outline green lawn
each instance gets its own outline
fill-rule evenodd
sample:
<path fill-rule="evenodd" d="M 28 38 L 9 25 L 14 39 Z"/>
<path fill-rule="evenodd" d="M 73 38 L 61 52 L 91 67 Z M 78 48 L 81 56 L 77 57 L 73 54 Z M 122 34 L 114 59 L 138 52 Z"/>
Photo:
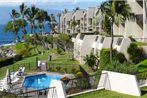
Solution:
<path fill-rule="evenodd" d="M 96 74 L 97 71 L 94 72 L 87 64 L 83 64 L 85 65 L 81 65 L 84 70 L 90 75 Z"/>
<path fill-rule="evenodd" d="M 68 66 L 70 68 L 71 65 L 75 65 L 75 69 L 76 67 L 77 69 L 78 63 L 77 61 L 73 61 L 69 60 L 68 53 L 65 53 L 61 55 L 57 53 L 58 52 L 54 49 L 51 49 L 47 51 L 46 50 L 44 54 L 40 54 L 33 56 L 25 58 L 24 59 L 13 64 L 8 66 L 11 72 L 12 71 L 16 71 L 18 70 L 20 66 L 25 66 L 25 72 L 29 72 L 36 71 L 36 58 L 37 56 L 39 60 L 46 60 L 49 66 L 52 65 L 58 66 L 58 65 L 62 67 L 62 66 L 66 67 L 64 65 Z M 3 78 L 5 76 L 6 72 L 7 66 L 6 67 L 0 68 L 0 74 L 1 72 L 0 78 Z M 48 54 L 50 54 L 54 55 L 55 59 L 54 59 L 51 61 L 48 60 Z"/>
<path fill-rule="evenodd" d="M 147 43 L 143 42 L 134 42 L 136 45 L 141 46 L 147 46 Z"/>
<path fill-rule="evenodd" d="M 136 66 L 138 67 L 140 73 L 141 72 L 147 71 L 147 59 L 135 65 Z"/>
<path fill-rule="evenodd" d="M 68 98 L 138 98 L 138 97 L 127 95 L 115 92 L 106 90 L 99 90 L 101 91 L 96 91 L 89 93 L 79 95 L 71 97 Z M 139 98 L 147 98 L 147 94 L 146 94 L 141 97 Z"/>

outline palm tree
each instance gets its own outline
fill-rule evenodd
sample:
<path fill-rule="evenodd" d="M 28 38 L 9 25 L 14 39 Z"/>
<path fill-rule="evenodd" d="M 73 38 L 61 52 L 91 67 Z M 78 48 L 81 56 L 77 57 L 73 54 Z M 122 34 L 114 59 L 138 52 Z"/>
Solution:
<path fill-rule="evenodd" d="M 63 13 L 67 13 L 68 11 L 68 9 L 64 9 Z"/>
<path fill-rule="evenodd" d="M 44 25 L 43 25 L 46 19 L 46 14 L 47 12 L 43 10 L 40 9 L 37 14 L 36 16 L 38 17 L 36 18 L 38 21 L 38 25 L 40 33 L 42 33 L 43 36 L 43 33 Z"/>
<path fill-rule="evenodd" d="M 24 23 L 26 20 L 24 18 L 25 14 L 26 16 L 27 11 L 27 7 L 23 2 L 19 7 L 21 16 Z M 22 25 L 22 31 L 24 35 L 27 34 L 26 28 L 25 30 L 26 25 Z"/>
<path fill-rule="evenodd" d="M 8 29 L 8 28 L 6 29 L 6 32 L 8 30 L 9 31 L 9 30 L 11 31 L 14 32 L 14 35 L 15 35 L 15 40 L 16 40 L 16 42 L 19 40 L 19 38 L 17 34 L 18 34 L 18 30 L 19 28 L 18 28 L 17 21 L 15 20 L 20 17 L 20 14 L 15 9 L 12 9 L 12 12 L 10 13 L 10 15 L 12 19 L 12 21 L 9 21 L 7 25 L 9 25 L 11 27 L 11 25 L 14 27 Z M 7 26 L 6 27 L 7 27 Z"/>
<path fill-rule="evenodd" d="M 7 23 L 4 29 L 4 32 L 13 32 L 13 33 L 15 37 L 15 42 L 18 42 L 19 40 L 18 32 L 21 27 L 20 28 L 20 24 L 19 21 L 21 20 L 14 20 L 16 21 L 11 21 L 7 22 Z"/>
<path fill-rule="evenodd" d="M 33 34 L 35 31 L 35 21 L 37 17 L 37 14 L 39 10 L 40 9 L 36 8 L 33 4 L 33 6 L 30 7 L 32 8 L 28 8 L 27 11 L 26 15 L 25 15 L 27 19 L 30 23 L 31 27 L 31 33 Z"/>
<path fill-rule="evenodd" d="M 94 67 L 95 66 L 96 66 L 97 59 L 98 59 L 96 55 L 95 55 L 91 52 L 90 54 L 85 56 L 84 59 L 85 63 L 88 64 L 88 65 L 93 71 Z"/>
<path fill-rule="evenodd" d="M 51 31 L 52 33 L 56 33 L 55 28 L 55 27 L 57 24 L 57 22 L 56 22 L 54 14 L 52 14 L 50 15 L 50 19 L 51 21 L 49 23 L 50 28 L 51 26 Z"/>
<path fill-rule="evenodd" d="M 80 7 L 77 7 L 72 11 L 77 12 L 75 11 L 80 10 Z"/>
<path fill-rule="evenodd" d="M 113 31 L 113 24 L 119 25 L 120 24 L 124 22 L 125 22 L 125 20 L 129 19 L 131 10 L 130 6 L 124 1 L 121 1 L 112 0 L 104 2 L 103 2 L 100 7 L 100 8 L 102 12 L 105 16 L 106 17 L 108 18 L 111 25 L 111 29 L 110 33 L 111 37 L 110 52 L 110 60 L 112 63 L 112 56 L 113 42 L 114 38 Z"/>

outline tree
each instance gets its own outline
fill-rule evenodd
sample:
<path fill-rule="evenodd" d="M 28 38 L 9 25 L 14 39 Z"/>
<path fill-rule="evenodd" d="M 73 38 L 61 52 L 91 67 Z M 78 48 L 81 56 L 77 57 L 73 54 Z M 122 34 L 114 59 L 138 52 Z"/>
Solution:
<path fill-rule="evenodd" d="M 7 23 L 4 29 L 4 32 L 13 32 L 13 33 L 15 37 L 15 41 L 18 42 L 20 40 L 18 34 L 18 32 L 21 27 L 20 22 L 22 20 L 14 20 L 16 21 L 11 21 L 7 22 Z"/>
<path fill-rule="evenodd" d="M 20 17 L 20 14 L 14 9 L 12 9 L 12 13 L 11 11 L 10 15 L 12 19 L 12 21 L 9 21 L 6 26 L 5 31 L 8 32 L 13 32 L 15 36 L 15 41 L 18 42 L 19 38 L 18 33 L 19 29 L 18 22 L 16 19 Z"/>
<path fill-rule="evenodd" d="M 81 8 L 77 7 L 72 11 L 76 12 L 77 10 L 81 10 L 79 9 Z"/>
<path fill-rule="evenodd" d="M 105 31 L 107 35 L 110 35 L 111 29 L 111 24 L 109 20 L 109 17 L 105 16 L 105 20 L 103 22 L 102 20 L 101 26 L 102 24 L 102 28 L 104 31 L 104 33 Z"/>
<path fill-rule="evenodd" d="M 84 62 L 85 60 L 87 65 L 88 63 L 89 68 L 90 66 L 93 71 L 94 67 L 94 65 L 95 67 L 98 59 L 96 55 L 94 55 L 91 51 L 90 55 L 86 55 L 84 58 Z"/>
<path fill-rule="evenodd" d="M 23 40 L 24 40 L 27 33 L 26 29 L 25 28 L 28 24 L 26 20 L 20 19 L 19 18 L 18 23 L 20 28 L 18 29 L 21 29 L 23 32 L 23 37 L 22 35 Z"/>
<path fill-rule="evenodd" d="M 27 11 L 26 15 L 25 15 L 27 19 L 30 23 L 31 27 L 31 33 L 33 34 L 35 31 L 35 21 L 37 17 L 37 14 L 39 10 L 40 9 L 36 8 L 33 4 L 33 6 L 30 7 L 32 8 L 28 8 Z"/>
<path fill-rule="evenodd" d="M 26 15 L 27 11 L 27 6 L 23 3 L 19 6 L 20 12 L 20 14 L 24 23 L 26 23 L 26 21 L 24 17 Z M 26 24 L 27 25 L 22 25 L 22 31 L 25 36 L 27 33 L 26 29 L 24 28 L 28 25 Z"/>
<path fill-rule="evenodd" d="M 48 23 L 51 29 L 51 33 L 56 33 L 55 28 L 55 27 L 57 24 L 57 22 L 56 22 L 54 14 L 51 14 L 50 17 L 50 22 Z"/>
<path fill-rule="evenodd" d="M 43 10 L 40 9 L 37 14 L 36 17 L 36 18 L 38 21 L 38 25 L 40 33 L 42 33 L 43 36 L 43 33 L 44 25 L 43 25 L 46 20 L 47 15 L 46 17 L 47 12 Z"/>
<path fill-rule="evenodd" d="M 25 40 L 26 44 L 31 44 L 34 48 L 34 49 L 38 55 L 39 52 L 38 45 L 41 44 L 39 40 L 40 40 L 39 36 L 36 32 L 34 35 L 30 36 L 26 36 Z"/>
<path fill-rule="evenodd" d="M 63 33 L 61 34 L 60 34 L 55 38 L 57 45 L 65 51 L 67 50 L 69 44 L 67 44 L 71 42 L 71 37 L 68 35 Z"/>
<path fill-rule="evenodd" d="M 119 25 L 120 24 L 124 22 L 125 22 L 125 20 L 129 19 L 131 10 L 130 6 L 124 1 L 120 1 L 112 0 L 111 1 L 107 1 L 102 3 L 100 7 L 101 10 L 105 17 L 107 17 L 111 25 L 111 29 L 110 33 L 111 37 L 110 52 L 110 60 L 112 63 L 112 57 L 113 41 L 114 37 L 113 32 L 113 24 Z"/>
<path fill-rule="evenodd" d="M 68 9 L 64 9 L 63 13 L 67 13 L 68 11 Z"/>

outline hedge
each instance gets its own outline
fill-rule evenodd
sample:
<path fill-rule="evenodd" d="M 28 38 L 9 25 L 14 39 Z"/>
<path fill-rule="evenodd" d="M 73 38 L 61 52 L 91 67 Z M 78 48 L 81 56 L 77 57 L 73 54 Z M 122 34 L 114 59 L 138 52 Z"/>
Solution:
<path fill-rule="evenodd" d="M 110 64 L 110 49 L 102 49 L 100 53 L 100 67 L 103 68 L 107 65 Z M 126 61 L 126 59 L 123 53 L 117 52 L 117 50 L 113 50 L 112 53 L 112 59 L 113 61 L 117 60 L 121 63 L 122 63 Z"/>
<path fill-rule="evenodd" d="M 4 58 L 0 59 L 0 67 L 3 67 L 7 65 L 13 64 L 14 58 L 12 57 L 8 57 L 10 58 Z"/>
<path fill-rule="evenodd" d="M 136 64 L 142 61 L 146 58 L 145 54 L 145 50 L 144 52 L 143 48 L 138 47 L 135 43 L 131 43 L 127 50 L 127 51 L 129 55 L 130 60 L 134 63 Z"/>
<path fill-rule="evenodd" d="M 22 60 L 22 55 L 20 54 L 18 54 L 14 56 L 14 61 L 18 61 Z"/>

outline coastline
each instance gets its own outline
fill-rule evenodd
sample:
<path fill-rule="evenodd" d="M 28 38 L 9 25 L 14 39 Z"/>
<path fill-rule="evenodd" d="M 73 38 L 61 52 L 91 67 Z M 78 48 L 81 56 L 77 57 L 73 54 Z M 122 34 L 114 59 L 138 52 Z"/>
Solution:
<path fill-rule="evenodd" d="M 0 44 L 0 47 L 7 46 L 11 46 L 17 44 L 13 42 L 12 43 Z"/>

